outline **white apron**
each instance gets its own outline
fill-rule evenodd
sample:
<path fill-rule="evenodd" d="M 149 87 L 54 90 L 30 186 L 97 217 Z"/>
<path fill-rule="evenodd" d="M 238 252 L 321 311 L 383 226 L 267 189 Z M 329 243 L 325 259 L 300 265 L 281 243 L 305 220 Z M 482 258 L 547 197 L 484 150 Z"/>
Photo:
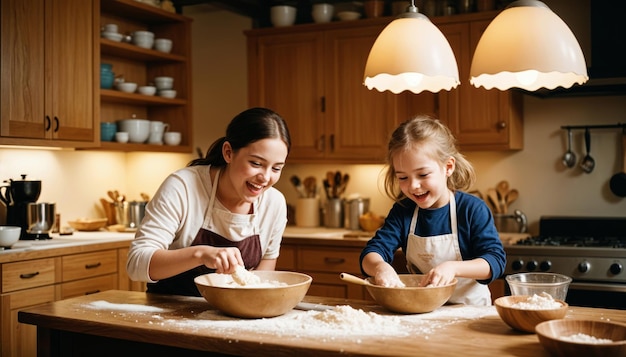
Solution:
<path fill-rule="evenodd" d="M 412 264 L 425 274 L 438 265 L 447 261 L 462 261 L 459 245 L 458 236 L 456 204 L 454 194 L 450 191 L 450 216 L 452 233 L 428 237 L 422 237 L 418 236 L 414 233 L 417 222 L 419 206 L 416 206 L 411 222 L 407 243 L 407 249 L 406 256 L 409 267 Z M 474 279 L 464 278 L 457 278 L 458 282 L 454 292 L 449 300 L 450 303 L 459 303 L 469 305 L 482 305 L 486 306 L 491 305 L 491 295 L 487 286 L 482 284 L 477 283 Z"/>

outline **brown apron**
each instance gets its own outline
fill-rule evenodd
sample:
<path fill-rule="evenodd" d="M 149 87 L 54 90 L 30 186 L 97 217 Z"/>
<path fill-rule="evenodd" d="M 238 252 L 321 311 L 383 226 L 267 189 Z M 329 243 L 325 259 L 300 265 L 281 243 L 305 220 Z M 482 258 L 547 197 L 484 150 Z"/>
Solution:
<path fill-rule="evenodd" d="M 262 254 L 260 240 L 258 233 L 258 226 L 254 217 L 250 220 L 254 234 L 248 236 L 238 241 L 232 241 L 210 230 L 213 225 L 212 218 L 215 201 L 216 191 L 220 172 L 217 171 L 209 202 L 206 210 L 203 224 L 190 246 L 201 245 L 208 245 L 216 247 L 236 247 L 240 250 L 246 269 L 250 269 L 258 266 L 262 258 Z M 157 293 L 181 295 L 194 296 L 201 296 L 194 282 L 194 278 L 200 275 L 211 273 L 216 270 L 202 265 L 169 278 L 160 280 L 154 283 L 148 283 L 147 293 Z M 231 213 L 223 211 L 219 213 L 220 218 L 230 221 L 227 216 L 237 216 Z M 239 222 L 242 220 L 232 220 Z"/>

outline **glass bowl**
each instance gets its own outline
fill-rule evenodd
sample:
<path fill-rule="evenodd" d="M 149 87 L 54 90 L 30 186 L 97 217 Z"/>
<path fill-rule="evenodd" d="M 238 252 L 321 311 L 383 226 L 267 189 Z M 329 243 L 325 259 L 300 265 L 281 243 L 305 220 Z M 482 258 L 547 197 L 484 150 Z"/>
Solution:
<path fill-rule="evenodd" d="M 506 280 L 510 288 L 512 295 L 526 295 L 530 296 L 535 295 L 539 295 L 544 292 L 550 295 L 557 300 L 565 300 L 569 286 L 573 278 L 561 274 L 551 273 L 519 273 L 506 276 Z"/>

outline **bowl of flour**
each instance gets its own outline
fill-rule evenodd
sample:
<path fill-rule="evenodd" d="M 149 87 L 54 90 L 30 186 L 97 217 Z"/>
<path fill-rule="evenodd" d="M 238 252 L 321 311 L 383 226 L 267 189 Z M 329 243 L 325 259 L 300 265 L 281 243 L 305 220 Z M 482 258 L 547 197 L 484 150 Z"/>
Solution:
<path fill-rule="evenodd" d="M 304 298 L 313 279 L 308 275 L 296 272 L 282 271 L 254 271 L 247 272 L 243 279 L 236 274 L 225 274 L 213 273 L 201 275 L 194 279 L 195 284 L 202 295 L 211 306 L 230 316 L 245 318 L 262 318 L 282 315 L 291 310 Z"/>

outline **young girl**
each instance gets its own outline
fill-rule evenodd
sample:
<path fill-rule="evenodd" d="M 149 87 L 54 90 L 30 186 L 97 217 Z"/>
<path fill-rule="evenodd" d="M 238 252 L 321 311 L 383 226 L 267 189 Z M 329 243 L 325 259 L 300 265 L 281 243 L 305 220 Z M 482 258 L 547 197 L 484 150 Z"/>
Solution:
<path fill-rule="evenodd" d="M 131 245 L 127 261 L 127 271 L 132 280 L 148 282 L 148 292 L 201 296 L 193 281 L 196 276 L 210 272 L 233 273 L 238 266 L 244 266 L 248 269 L 274 270 L 283 232 L 287 223 L 286 200 L 279 191 L 272 187 L 279 179 L 291 145 L 289 132 L 283 119 L 271 110 L 263 108 L 251 108 L 237 115 L 227 127 L 226 135 L 213 143 L 206 157 L 192 161 L 187 167 L 173 173 L 167 178 L 147 205 L 144 219 Z"/>
<path fill-rule="evenodd" d="M 502 274 L 506 263 L 505 253 L 489 209 L 482 200 L 470 194 L 460 191 L 469 189 L 475 181 L 475 174 L 472 166 L 458 151 L 455 145 L 455 139 L 448 128 L 437 120 L 426 117 L 417 117 L 400 125 L 393 133 L 389 143 L 388 166 L 385 178 L 385 193 L 396 201 L 389 213 L 383 226 L 368 243 L 361 254 L 361 268 L 364 274 L 373 276 L 376 284 L 386 286 L 403 286 L 391 264 L 396 250 L 401 248 L 405 254 L 410 272 L 416 269 L 426 275 L 420 285 L 445 285 L 457 278 L 458 284 L 449 302 L 477 305 L 491 305 L 490 292 L 486 285 Z"/>

